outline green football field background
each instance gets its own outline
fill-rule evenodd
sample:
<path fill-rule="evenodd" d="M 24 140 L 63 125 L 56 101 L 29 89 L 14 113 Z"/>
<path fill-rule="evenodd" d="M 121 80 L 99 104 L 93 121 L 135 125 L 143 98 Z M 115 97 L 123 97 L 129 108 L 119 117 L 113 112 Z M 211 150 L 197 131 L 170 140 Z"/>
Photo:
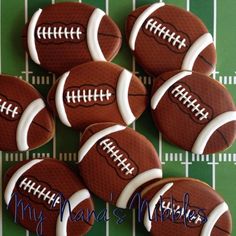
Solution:
<path fill-rule="evenodd" d="M 145 135 L 150 139 L 155 146 L 162 161 L 164 174 L 165 177 L 172 176 L 187 176 L 197 178 L 208 183 L 214 188 L 224 197 L 230 208 L 233 218 L 233 226 L 236 227 L 236 144 L 224 152 L 212 155 L 195 155 L 172 146 L 165 142 L 155 129 L 148 110 L 133 124 L 133 128 Z M 21 31 L 25 23 L 37 9 L 52 4 L 63 1 L 57 0 L 0 0 L 1 13 L 0 32 L 0 71 L 3 73 L 14 75 L 28 81 L 36 87 L 45 97 L 54 80 L 56 79 L 54 75 L 43 70 L 34 64 L 25 53 L 22 47 L 21 40 Z M 235 18 L 236 6 L 236 0 L 167 0 L 166 2 L 186 9 L 195 13 L 204 21 L 214 38 L 217 50 L 218 60 L 216 71 L 212 76 L 228 88 L 236 101 L 236 22 Z M 0 185 L 2 194 L 2 187 L 3 176 L 6 170 L 17 162 L 32 157 L 53 157 L 73 164 L 77 159 L 77 155 L 79 140 L 79 134 L 65 127 L 57 119 L 56 126 L 56 136 L 50 143 L 36 150 L 25 153 L 0 153 Z M 148 235 L 142 225 L 138 223 L 135 216 L 136 212 L 125 211 L 127 218 L 124 223 L 118 225 L 112 215 L 112 211 L 113 207 L 97 198 L 95 198 L 96 211 L 107 209 L 107 215 L 111 217 L 110 221 L 104 222 L 96 223 L 88 235 L 104 236 L 102 235 L 120 236 L 139 235 L 137 236 Z M 155 0 L 81 0 L 85 3 L 88 3 L 100 8 L 107 12 L 117 23 L 120 27 L 123 33 L 126 16 L 134 9 L 142 5 L 155 2 Z M 10 215 L 6 210 L 6 206 L 0 193 L 0 230 L 0 236 L 20 236 L 35 235 L 30 233 L 14 223 Z M 121 65 L 136 73 L 147 87 L 151 87 L 152 79 L 141 70 L 132 57 L 124 39 L 123 46 L 120 52 L 113 62 Z M 236 235 L 236 229 L 234 229 L 232 235 Z"/>

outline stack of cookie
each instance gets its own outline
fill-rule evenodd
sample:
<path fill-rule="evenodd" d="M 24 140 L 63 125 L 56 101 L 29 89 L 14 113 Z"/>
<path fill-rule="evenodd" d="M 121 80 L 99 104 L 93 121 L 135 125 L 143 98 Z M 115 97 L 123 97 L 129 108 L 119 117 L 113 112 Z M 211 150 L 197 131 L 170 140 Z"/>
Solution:
<path fill-rule="evenodd" d="M 82 3 L 60 3 L 37 10 L 23 31 L 24 44 L 32 60 L 43 68 L 56 74 L 58 78 L 48 94 L 47 103 L 33 87 L 20 79 L 4 75 L 0 79 L 0 97 L 1 127 L 0 147 L 1 151 L 26 151 L 39 147 L 53 138 L 55 129 L 52 112 L 65 125 L 83 133 L 80 145 L 76 173 L 63 163 L 55 159 L 34 159 L 21 162 L 9 169 L 5 176 L 5 202 L 17 221 L 25 228 L 40 235 L 51 236 L 67 235 L 72 236 L 87 234 L 94 222 L 94 205 L 89 191 L 105 201 L 124 209 L 139 208 L 141 220 L 151 235 L 203 235 L 230 235 L 232 230 L 231 216 L 227 204 L 210 186 L 198 180 L 189 178 L 174 178 L 162 179 L 162 167 L 157 153 L 151 142 L 145 137 L 127 126 L 131 124 L 142 114 L 150 102 L 154 121 L 159 131 L 167 141 L 184 149 L 199 154 L 213 153 L 226 149 L 234 142 L 236 134 L 236 111 L 234 103 L 228 91 L 218 82 L 208 76 L 214 71 L 216 60 L 216 53 L 212 38 L 204 24 L 194 15 L 182 9 L 162 3 L 157 3 L 139 8 L 129 15 L 126 24 L 126 34 L 128 42 L 136 60 L 145 71 L 153 77 L 153 87 L 150 97 L 146 88 L 136 76 L 126 69 L 109 62 L 115 57 L 121 46 L 121 34 L 115 23 L 101 10 Z M 38 213 L 41 217 L 40 225 L 36 219 Z M 26 211 L 18 212 L 19 205 Z"/>

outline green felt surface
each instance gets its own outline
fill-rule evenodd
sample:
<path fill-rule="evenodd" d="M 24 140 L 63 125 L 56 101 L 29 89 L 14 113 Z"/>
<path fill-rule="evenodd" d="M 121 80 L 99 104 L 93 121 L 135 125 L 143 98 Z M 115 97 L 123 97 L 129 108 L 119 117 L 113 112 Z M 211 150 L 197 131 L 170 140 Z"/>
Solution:
<path fill-rule="evenodd" d="M 236 189 L 235 185 L 236 173 L 236 144 L 224 152 L 213 155 L 201 156 L 195 155 L 177 148 L 165 142 L 155 129 L 148 110 L 133 124 L 133 128 L 145 135 L 150 139 L 158 151 L 163 164 L 164 177 L 175 176 L 187 176 L 197 178 L 206 182 L 214 187 L 225 199 L 228 204 L 232 214 L 233 220 L 233 227 L 236 228 Z M 21 31 L 26 21 L 30 18 L 34 11 L 49 4 L 66 1 L 34 0 L 1 0 L 0 45 L 0 67 L 1 73 L 5 73 L 17 76 L 28 81 L 36 87 L 45 97 L 55 78 L 54 75 L 43 70 L 32 62 L 25 53 L 22 46 L 21 37 Z M 236 0 L 167 0 L 166 2 L 186 9 L 195 13 L 203 20 L 214 37 L 218 54 L 218 61 L 216 71 L 212 76 L 228 87 L 236 102 L 236 29 L 235 24 Z M 56 126 L 56 136 L 50 143 L 36 150 L 25 153 L 4 153 L 0 152 L 0 186 L 2 186 L 3 176 L 6 170 L 18 161 L 32 157 L 54 157 L 67 162 L 71 165 L 77 160 L 77 154 L 80 135 L 74 131 L 65 127 L 57 119 Z M 90 236 L 95 235 L 127 236 L 136 235 L 140 236 L 149 235 L 141 224 L 137 222 L 136 212 L 123 211 L 127 218 L 124 223 L 118 225 L 112 213 L 114 207 L 106 203 L 95 197 L 94 199 L 97 212 L 106 208 L 111 219 L 106 222 L 97 222 L 89 233 Z M 124 36 L 124 24 L 126 17 L 132 9 L 147 4 L 156 2 L 152 0 L 81 0 L 85 3 L 88 3 L 100 8 L 107 12 L 116 22 L 120 27 Z M 0 197 L 0 236 L 21 236 L 34 235 L 13 222 L 12 218 L 7 211 L 1 195 Z M 151 78 L 142 71 L 140 67 L 136 64 L 129 50 L 124 37 L 122 49 L 114 61 L 136 73 L 149 89 L 150 87 Z M 236 235 L 235 228 L 232 235 Z"/>

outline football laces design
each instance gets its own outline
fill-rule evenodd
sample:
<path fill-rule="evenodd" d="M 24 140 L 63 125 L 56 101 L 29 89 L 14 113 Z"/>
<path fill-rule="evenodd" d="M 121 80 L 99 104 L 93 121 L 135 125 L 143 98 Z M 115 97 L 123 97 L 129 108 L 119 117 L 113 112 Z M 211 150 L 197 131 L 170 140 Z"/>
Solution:
<path fill-rule="evenodd" d="M 181 85 L 177 85 L 171 92 L 171 94 L 177 99 L 193 113 L 194 113 L 194 116 L 200 121 L 207 120 L 209 117 L 209 113 L 204 106 L 203 108 L 202 106 L 197 99 L 192 97 L 192 95 Z"/>
<path fill-rule="evenodd" d="M 57 23 L 58 24 L 46 25 L 42 25 L 37 27 L 36 32 L 36 39 L 42 43 L 58 43 L 70 41 L 75 42 L 79 42 L 85 37 L 83 27 L 77 24 L 66 25 Z"/>
<path fill-rule="evenodd" d="M 72 87 L 68 88 L 64 91 L 63 98 L 65 104 L 69 106 L 74 108 L 75 107 L 81 106 L 88 107 L 95 105 L 108 105 L 114 102 L 116 98 L 115 93 L 115 89 L 110 86 L 106 84 L 98 85 L 97 86 L 91 85 L 83 85 L 79 87 Z"/>
<path fill-rule="evenodd" d="M 66 102 L 69 103 L 76 103 L 85 102 L 83 103 L 94 101 L 96 102 L 98 100 L 102 101 L 105 100 L 109 101 L 112 95 L 111 91 L 109 89 L 105 90 L 101 89 L 93 89 L 95 90 L 89 89 L 88 90 L 82 89 L 83 90 L 78 89 L 78 90 L 67 91 L 66 94 Z"/>
<path fill-rule="evenodd" d="M 20 107 L 17 103 L 12 101 L 12 102 L 1 97 L 0 100 L 0 112 L 1 116 L 2 116 L 8 119 L 15 120 L 19 118 L 21 111 Z"/>
<path fill-rule="evenodd" d="M 42 199 L 43 201 L 47 202 L 48 205 L 50 205 L 53 203 L 52 207 L 56 207 L 58 203 L 59 205 L 60 203 L 60 198 L 59 194 L 54 192 L 54 193 L 46 187 L 43 186 L 32 179 L 26 177 L 20 182 L 19 187 L 19 188 L 25 191 L 29 194 L 31 194 L 38 198 L 38 199 Z"/>
<path fill-rule="evenodd" d="M 114 143 L 110 138 L 106 138 L 100 142 L 100 145 L 104 151 L 105 151 L 120 170 L 122 172 L 127 176 L 131 175 L 132 176 L 135 174 L 136 170 L 136 168 L 129 162 L 127 157 L 123 157 L 125 156 L 122 152 Z"/>
<path fill-rule="evenodd" d="M 147 22 L 145 26 L 145 29 L 148 30 L 156 36 L 160 37 L 161 38 L 176 47 L 180 50 L 187 47 L 187 40 L 186 38 L 182 38 L 182 36 L 173 31 L 166 26 L 168 25 L 165 25 L 161 22 L 152 18 L 150 18 Z"/>

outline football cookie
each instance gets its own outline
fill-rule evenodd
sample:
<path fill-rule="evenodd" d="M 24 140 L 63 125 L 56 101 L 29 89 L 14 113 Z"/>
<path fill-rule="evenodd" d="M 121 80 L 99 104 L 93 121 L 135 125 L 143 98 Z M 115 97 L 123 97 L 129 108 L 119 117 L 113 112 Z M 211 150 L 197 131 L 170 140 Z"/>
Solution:
<path fill-rule="evenodd" d="M 231 235 L 232 227 L 232 221 L 230 212 L 227 205 L 221 196 L 208 185 L 198 180 L 189 178 L 168 178 L 152 184 L 144 189 L 141 194 L 142 196 L 142 202 L 146 208 L 142 211 L 144 217 L 143 219 L 145 227 L 152 235 L 179 236 L 187 235 L 196 236 L 226 236 Z"/>
<path fill-rule="evenodd" d="M 36 11 L 29 22 L 23 30 L 23 37 L 24 43 L 30 56 L 35 63 L 50 71 L 60 74 L 65 72 L 78 65 L 92 60 L 97 61 L 110 61 L 119 51 L 121 44 L 121 34 L 116 24 L 101 10 L 92 6 L 82 3 L 68 2 L 66 3 L 60 3 L 51 5 L 43 9 Z"/>
<path fill-rule="evenodd" d="M 26 82 L 15 77 L 3 75 L 0 75 L 0 128 L 1 132 L 0 141 L 0 150 L 5 151 L 25 151 L 39 147 L 49 141 L 54 136 L 54 122 L 50 113 L 47 109 L 45 104 L 41 96 L 35 88 Z"/>
<path fill-rule="evenodd" d="M 90 194 L 76 175 L 63 163 L 54 159 L 35 159 L 33 160 L 20 162 L 8 170 L 5 176 L 5 191 L 4 195 L 5 201 L 16 222 L 21 224 L 25 228 L 32 232 L 47 236 L 67 236 L 84 235 L 88 232 L 94 222 L 93 215 L 87 215 L 94 210 L 93 203 L 91 199 Z M 25 210 L 23 213 L 21 210 L 24 206 Z M 80 218 L 82 214 L 84 218 Z"/>
<path fill-rule="evenodd" d="M 175 70 L 192 70 L 207 74 L 211 74 L 215 67 L 216 63 L 216 51 L 214 46 L 212 37 L 203 23 L 198 17 L 183 9 L 163 3 L 154 3 L 154 4 L 138 8 L 129 15 L 126 24 L 126 34 L 129 45 L 137 61 L 144 69 L 148 73 L 154 76 L 157 76 L 162 73 Z"/>
<path fill-rule="evenodd" d="M 81 130 L 91 124 L 102 122 L 114 122 L 127 125 L 131 124 L 135 119 L 139 117 L 146 108 L 147 100 L 147 93 L 145 88 L 139 79 L 130 72 L 123 68 L 114 64 L 106 62 L 90 62 L 76 67 L 65 73 L 58 79 L 48 95 L 48 102 L 53 111 L 58 115 L 62 123 L 68 126 Z"/>
<path fill-rule="evenodd" d="M 151 143 L 143 136 L 130 128 L 112 123 L 102 123 L 92 125 L 87 128 L 82 136 L 79 154 L 79 159 L 78 163 L 79 173 L 90 190 L 102 199 L 121 208 L 126 208 L 130 198 L 139 189 L 150 181 L 162 178 L 162 173 L 161 164 L 155 149 Z"/>
<path fill-rule="evenodd" d="M 197 154 L 205 154 L 218 152 L 230 147 L 235 140 L 236 134 L 236 111 L 233 99 L 225 87 L 217 81 L 205 75 L 193 72 L 185 71 L 175 71 L 162 74 L 154 82 L 151 102 L 152 114 L 155 124 L 166 140 L 184 149 Z"/>

